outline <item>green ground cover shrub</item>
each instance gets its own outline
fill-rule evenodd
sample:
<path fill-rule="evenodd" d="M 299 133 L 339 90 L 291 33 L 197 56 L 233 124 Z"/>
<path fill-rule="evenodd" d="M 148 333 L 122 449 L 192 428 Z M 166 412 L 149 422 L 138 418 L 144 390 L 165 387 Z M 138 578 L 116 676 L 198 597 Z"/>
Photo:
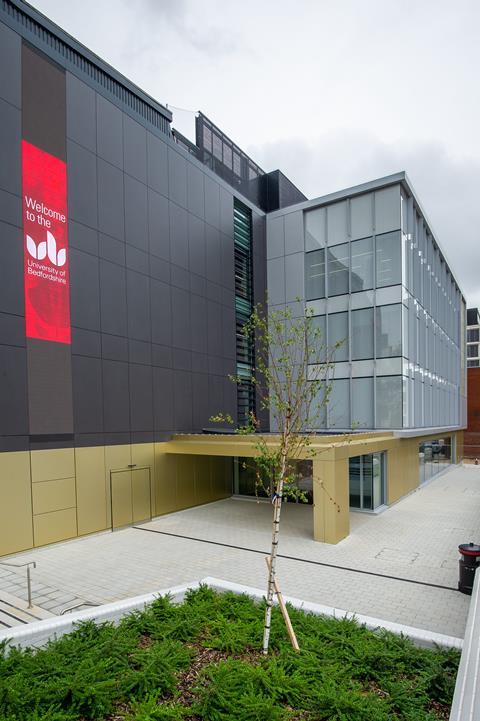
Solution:
<path fill-rule="evenodd" d="M 289 609 L 302 652 L 296 654 L 290 647 L 280 613 L 273 615 L 270 656 L 261 655 L 263 609 L 244 596 L 217 594 L 206 587 L 189 593 L 184 604 L 174 606 L 168 598 L 159 598 L 144 611 L 130 614 L 118 624 L 85 622 L 72 632 L 38 650 L 0 649 L 0 720 L 11 721 L 184 721 L 203 719 L 210 721 L 387 721 L 391 719 L 414 721 L 433 721 L 448 717 L 459 659 L 458 651 L 418 648 L 406 639 L 381 630 L 374 633 L 350 620 L 334 620 Z"/>

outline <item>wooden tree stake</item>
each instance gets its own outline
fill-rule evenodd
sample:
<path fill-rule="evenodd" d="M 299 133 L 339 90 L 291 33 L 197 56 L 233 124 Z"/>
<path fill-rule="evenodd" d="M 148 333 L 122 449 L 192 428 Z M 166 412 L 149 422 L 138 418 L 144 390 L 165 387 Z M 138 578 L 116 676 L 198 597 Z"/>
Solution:
<path fill-rule="evenodd" d="M 285 604 L 282 593 L 279 586 L 278 582 L 275 577 L 274 583 L 274 587 L 277 597 L 278 603 L 281 610 L 291 643 L 291 644 L 295 651 L 301 651 L 288 613 L 288 610 Z M 271 565 L 271 561 L 268 555 L 265 559 L 269 571 L 270 571 Z"/>

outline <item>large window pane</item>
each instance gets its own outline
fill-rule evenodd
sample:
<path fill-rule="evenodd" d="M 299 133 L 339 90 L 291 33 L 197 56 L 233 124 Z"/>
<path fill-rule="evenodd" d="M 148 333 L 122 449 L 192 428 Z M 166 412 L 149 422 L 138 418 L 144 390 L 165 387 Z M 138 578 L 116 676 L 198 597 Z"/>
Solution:
<path fill-rule="evenodd" d="M 315 250 L 325 247 L 326 231 L 326 208 L 318 208 L 316 209 L 305 213 L 305 243 L 306 251 Z"/>
<path fill-rule="evenodd" d="M 394 305 L 382 306 L 376 308 L 376 358 L 402 356 L 401 329 L 401 304 Z"/>
<path fill-rule="evenodd" d="M 348 254 L 348 243 L 337 245 L 328 249 L 328 295 L 332 296 L 349 293 L 348 280 L 349 263 Z"/>
<path fill-rule="evenodd" d="M 354 378 L 352 381 L 352 427 L 359 429 L 373 429 L 374 425 L 374 393 L 373 378 Z"/>
<path fill-rule="evenodd" d="M 480 340 L 479 329 L 477 328 L 470 328 L 468 329 L 467 330 L 467 342 L 477 342 Z"/>
<path fill-rule="evenodd" d="M 306 272 L 306 300 L 312 300 L 325 297 L 325 250 L 322 249 L 305 254 Z"/>
<path fill-rule="evenodd" d="M 376 428 L 382 428 L 389 429 L 402 427 L 402 380 L 401 376 L 388 376 L 386 377 L 377 377 L 376 382 Z"/>
<path fill-rule="evenodd" d="M 350 427 L 349 380 L 347 379 L 332 380 L 331 391 L 328 404 L 328 416 L 329 428 L 342 430 Z"/>
<path fill-rule="evenodd" d="M 308 422 L 308 428 L 317 429 L 322 429 L 326 428 L 327 422 L 327 411 L 326 413 L 328 399 L 330 392 L 330 385 L 323 381 L 317 385 L 317 393 L 311 405 Z"/>
<path fill-rule="evenodd" d="M 354 292 L 373 288 L 373 238 L 369 237 L 351 243 L 351 291 Z"/>
<path fill-rule="evenodd" d="M 363 470 L 362 486 L 363 504 L 363 508 L 369 510 L 373 510 L 373 454 L 363 455 Z"/>
<path fill-rule="evenodd" d="M 316 316 L 312 318 L 312 329 L 314 333 L 314 340 L 316 347 L 315 359 L 322 361 L 326 361 L 327 351 L 326 321 L 326 315 L 321 316 Z"/>
<path fill-rule="evenodd" d="M 333 361 L 347 361 L 349 357 L 348 328 L 348 312 L 343 312 L 341 313 L 332 314 L 328 316 L 328 341 L 329 351 L 333 353 Z M 339 346 L 334 350 L 337 345 Z"/>
<path fill-rule="evenodd" d="M 358 360 L 373 358 L 374 344 L 374 323 L 373 308 L 357 310 L 351 312 L 352 330 L 352 360 Z"/>
<path fill-rule="evenodd" d="M 399 231 L 376 235 L 376 287 L 382 287 L 401 283 L 401 237 Z"/>

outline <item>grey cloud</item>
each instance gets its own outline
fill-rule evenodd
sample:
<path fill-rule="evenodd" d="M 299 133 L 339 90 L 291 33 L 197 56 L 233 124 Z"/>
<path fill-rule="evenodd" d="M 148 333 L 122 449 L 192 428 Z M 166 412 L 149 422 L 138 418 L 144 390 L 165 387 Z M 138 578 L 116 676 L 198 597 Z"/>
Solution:
<path fill-rule="evenodd" d="M 398 141 L 394 144 L 386 144 L 368 134 L 351 131 L 339 131 L 321 136 L 316 142 L 297 139 L 278 141 L 249 149 L 252 156 L 265 169 L 280 168 L 308 197 L 312 198 L 403 170 L 407 172 L 427 216 L 465 295 L 468 305 L 480 305 L 480 208 L 478 188 L 480 173 L 480 160 L 472 158 L 451 158 L 442 143 Z"/>

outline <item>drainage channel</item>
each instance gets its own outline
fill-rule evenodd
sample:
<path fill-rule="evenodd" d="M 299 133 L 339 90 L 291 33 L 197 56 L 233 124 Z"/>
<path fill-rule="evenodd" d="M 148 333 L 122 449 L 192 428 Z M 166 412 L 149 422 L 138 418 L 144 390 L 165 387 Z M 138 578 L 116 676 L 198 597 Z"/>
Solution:
<path fill-rule="evenodd" d="M 428 587 L 444 590 L 458 592 L 458 588 L 433 583 L 386 574 L 338 565 L 325 562 L 311 560 L 293 556 L 278 553 L 276 557 L 284 559 L 306 564 L 325 567 L 370 576 Z M 268 555 L 269 551 L 254 549 L 206 539 L 199 538 L 143 527 L 133 526 L 133 529 L 182 539 L 217 546 L 263 555 Z"/>

